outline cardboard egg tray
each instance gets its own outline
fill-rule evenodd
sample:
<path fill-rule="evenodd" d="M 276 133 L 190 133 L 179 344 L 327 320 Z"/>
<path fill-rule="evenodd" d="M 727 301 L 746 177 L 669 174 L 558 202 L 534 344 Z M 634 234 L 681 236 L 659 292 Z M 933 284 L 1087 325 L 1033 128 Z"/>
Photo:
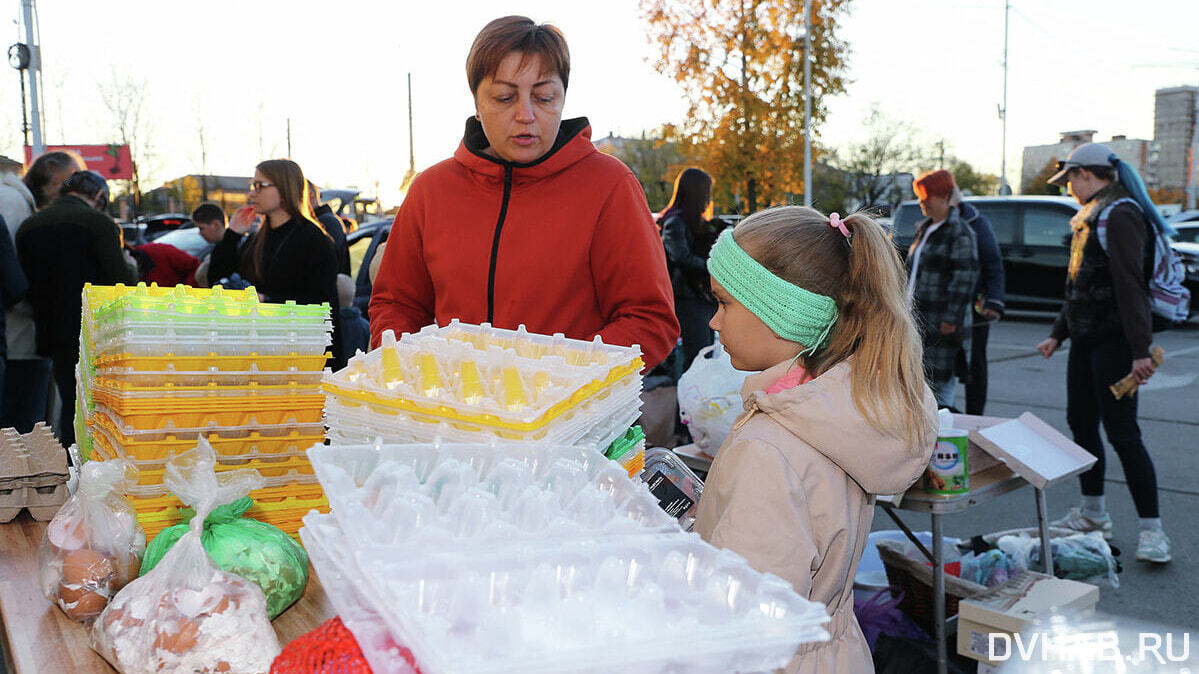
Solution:
<path fill-rule="evenodd" d="M 69 476 L 67 452 L 44 423 L 37 423 L 29 434 L 21 435 L 13 428 L 0 429 L 0 522 L 9 522 L 23 509 L 27 509 L 35 520 L 46 521 L 51 519 L 68 497 L 66 484 Z"/>

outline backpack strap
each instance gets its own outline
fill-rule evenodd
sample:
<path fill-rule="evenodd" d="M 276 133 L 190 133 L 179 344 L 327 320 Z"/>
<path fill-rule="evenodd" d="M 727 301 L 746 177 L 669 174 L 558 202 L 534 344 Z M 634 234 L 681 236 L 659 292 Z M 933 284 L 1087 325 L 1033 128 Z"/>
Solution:
<path fill-rule="evenodd" d="M 1130 203 L 1139 211 L 1143 213 L 1141 206 L 1136 200 L 1130 197 L 1124 197 L 1113 201 L 1099 213 L 1095 229 L 1101 248 L 1107 253 L 1106 226 L 1111 212 L 1115 207 L 1124 203 Z"/>

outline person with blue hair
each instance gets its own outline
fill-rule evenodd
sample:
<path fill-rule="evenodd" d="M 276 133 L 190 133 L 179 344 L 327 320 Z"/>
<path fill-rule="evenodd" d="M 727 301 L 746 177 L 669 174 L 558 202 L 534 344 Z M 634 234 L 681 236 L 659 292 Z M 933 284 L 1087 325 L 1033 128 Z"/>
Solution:
<path fill-rule="evenodd" d="M 1152 318 L 1149 286 L 1156 234 L 1167 229 L 1134 169 L 1103 144 L 1087 143 L 1075 149 L 1048 182 L 1064 187 L 1082 206 L 1070 222 L 1073 231 L 1063 307 L 1048 337 L 1036 347 L 1048 359 L 1067 338 L 1073 338 L 1067 365 L 1067 420 L 1075 442 L 1097 457 L 1096 463 L 1080 476 L 1082 503 L 1052 525 L 1079 531 L 1101 531 L 1106 539 L 1112 537 L 1112 522 L 1104 503 L 1105 454 L 1099 431 L 1101 422 L 1121 464 L 1141 524 L 1136 559 L 1161 564 L 1171 560 L 1169 539 L 1162 530 L 1155 467 L 1142 439 L 1137 419 L 1138 397 L 1136 393 L 1117 399 L 1108 388 L 1131 371 L 1140 385 L 1146 384 L 1157 368 L 1149 353 L 1152 340 Z"/>

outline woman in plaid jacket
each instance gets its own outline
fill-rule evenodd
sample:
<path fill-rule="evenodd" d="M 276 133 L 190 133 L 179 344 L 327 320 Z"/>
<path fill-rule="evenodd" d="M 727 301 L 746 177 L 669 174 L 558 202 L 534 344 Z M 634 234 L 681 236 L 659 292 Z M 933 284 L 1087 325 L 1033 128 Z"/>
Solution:
<path fill-rule="evenodd" d="M 940 407 L 953 407 L 957 381 L 956 370 L 959 354 L 970 335 L 970 306 L 979 271 L 976 237 L 971 227 L 961 219 L 958 210 L 950 205 L 950 198 L 956 188 L 951 172 L 936 170 L 922 175 L 912 185 L 925 219 L 918 224 L 915 238 L 909 249 L 906 264 L 909 276 L 907 297 L 922 336 L 926 377 Z"/>

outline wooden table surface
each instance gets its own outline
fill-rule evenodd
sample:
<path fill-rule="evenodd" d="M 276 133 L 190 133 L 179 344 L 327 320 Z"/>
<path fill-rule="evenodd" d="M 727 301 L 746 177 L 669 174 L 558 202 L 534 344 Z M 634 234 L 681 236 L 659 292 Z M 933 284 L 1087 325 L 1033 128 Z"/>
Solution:
<path fill-rule="evenodd" d="M 37 578 L 38 569 L 37 552 L 46 524 L 32 520 L 27 512 L 23 512 L 10 523 L 0 525 L 0 616 L 3 622 L 3 647 L 9 670 L 14 674 L 41 674 L 110 673 L 116 671 L 88 645 L 88 631 L 85 626 L 69 619 L 42 595 Z M 336 614 L 311 566 L 309 582 L 302 598 L 272 622 L 281 645 L 285 645 L 297 637 L 315 628 Z"/>

